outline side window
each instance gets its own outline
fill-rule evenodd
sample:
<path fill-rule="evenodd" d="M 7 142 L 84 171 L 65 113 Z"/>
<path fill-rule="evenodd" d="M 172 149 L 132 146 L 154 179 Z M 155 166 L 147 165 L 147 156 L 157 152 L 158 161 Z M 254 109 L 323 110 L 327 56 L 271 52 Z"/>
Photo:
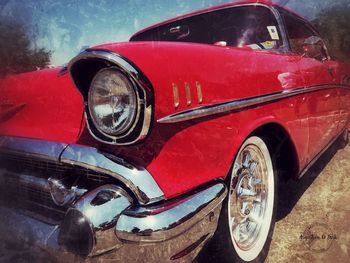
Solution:
<path fill-rule="evenodd" d="M 304 57 L 308 57 L 323 61 L 328 59 L 327 49 L 326 48 L 323 41 L 317 33 L 309 27 L 309 25 L 302 20 L 295 17 L 286 13 L 282 13 L 285 23 L 289 39 L 290 47 L 291 47 L 291 51 Z"/>
<path fill-rule="evenodd" d="M 282 48 L 282 38 L 278 24 L 275 16 L 270 9 L 262 6 L 252 6 L 243 6 L 221 9 L 189 17 L 153 28 L 132 37 L 130 41 L 167 41 L 186 42 L 201 43 L 237 47 L 248 47 L 255 49 L 276 50 Z"/>
<path fill-rule="evenodd" d="M 253 49 L 266 49 L 270 50 L 275 49 L 279 49 L 282 45 L 282 40 L 277 21 L 271 10 L 265 7 L 255 6 L 246 6 L 244 7 L 237 7 L 227 10 L 217 12 L 218 16 L 220 13 L 220 19 L 211 19 L 216 22 L 211 24 L 213 40 L 212 41 L 213 44 L 223 42 L 225 42 L 227 46 L 244 47 L 249 47 Z"/>

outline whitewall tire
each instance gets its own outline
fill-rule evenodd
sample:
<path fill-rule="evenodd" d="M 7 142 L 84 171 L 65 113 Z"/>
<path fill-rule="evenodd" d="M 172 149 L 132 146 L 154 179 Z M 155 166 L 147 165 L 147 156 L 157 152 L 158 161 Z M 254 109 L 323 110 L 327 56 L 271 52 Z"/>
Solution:
<path fill-rule="evenodd" d="M 276 191 L 277 179 L 277 175 L 274 169 L 274 163 L 267 145 L 262 137 L 252 136 L 247 139 L 242 145 L 236 156 L 230 173 L 227 179 L 228 185 L 228 195 L 224 202 L 220 217 L 218 229 L 214 237 L 212 246 L 216 250 L 209 253 L 214 253 L 220 262 L 264 262 L 271 242 L 275 221 L 277 190 Z"/>

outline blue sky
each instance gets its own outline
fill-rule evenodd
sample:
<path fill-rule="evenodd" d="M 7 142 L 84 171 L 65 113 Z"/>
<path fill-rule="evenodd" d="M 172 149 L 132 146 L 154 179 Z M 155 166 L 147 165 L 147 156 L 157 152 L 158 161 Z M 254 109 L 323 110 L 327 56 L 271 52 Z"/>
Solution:
<path fill-rule="evenodd" d="M 192 11 L 226 2 L 235 2 L 224 0 L 114 0 L 99 0 L 101 1 L 84 0 L 0 0 L 0 15 L 14 19 L 27 25 L 28 32 L 35 40 L 34 42 L 37 47 L 44 47 L 53 52 L 51 62 L 55 65 L 59 65 L 68 61 L 84 46 L 91 46 L 103 43 L 110 42 L 126 41 L 133 33 L 142 28 L 171 17 Z M 307 1 L 295 0 L 274 0 L 288 2 L 287 6 L 299 13 L 309 18 L 314 17 L 317 12 L 331 5 L 339 3 L 345 3 L 349 4 L 350 0 L 311 0 Z"/>

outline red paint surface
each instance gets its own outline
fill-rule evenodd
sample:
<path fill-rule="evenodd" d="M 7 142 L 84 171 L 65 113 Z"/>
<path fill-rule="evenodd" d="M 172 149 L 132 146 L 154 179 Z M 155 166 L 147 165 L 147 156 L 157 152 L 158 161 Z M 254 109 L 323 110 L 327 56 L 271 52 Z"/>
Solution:
<path fill-rule="evenodd" d="M 8 120 L 0 124 L 0 128 L 1 134 L 5 134 L 15 136 L 42 139 L 56 141 L 60 141 L 68 143 L 75 142 L 79 134 L 80 127 L 83 113 L 83 106 L 81 96 L 72 83 L 68 75 L 58 76 L 59 69 L 49 69 L 17 75 L 9 76 L 7 78 L 0 80 L 1 98 L 0 96 L 0 105 L 10 104 L 13 105 L 19 105 L 24 104 L 24 107 Z"/>
<path fill-rule="evenodd" d="M 93 144 L 104 149 L 126 157 L 148 168 L 168 198 L 184 192 L 213 179 L 225 177 L 240 145 L 255 128 L 267 123 L 278 123 L 286 130 L 295 146 L 299 160 L 300 171 L 327 144 L 344 125 L 338 125 L 340 105 L 343 105 L 343 119 L 347 116 L 349 107 L 342 104 L 339 95 L 341 88 L 301 95 L 237 113 L 228 114 L 217 118 L 208 118 L 204 120 L 173 124 L 155 124 L 151 136 L 143 143 L 136 146 L 126 147 L 108 147 L 101 144 Z M 271 93 L 279 91 L 324 84 L 332 85 L 338 82 L 328 75 L 324 63 L 290 54 L 279 54 L 262 51 L 197 44 L 149 42 L 135 42 L 104 45 L 98 48 L 108 49 L 126 57 L 135 63 L 152 82 L 155 92 L 155 120 L 173 113 L 201 106 Z M 172 82 L 179 86 L 180 106 L 175 110 L 172 87 Z M 185 81 L 190 84 L 193 102 L 191 106 L 186 106 Z M 196 95 L 196 81 L 201 82 L 203 94 L 203 103 L 199 105 Z"/>

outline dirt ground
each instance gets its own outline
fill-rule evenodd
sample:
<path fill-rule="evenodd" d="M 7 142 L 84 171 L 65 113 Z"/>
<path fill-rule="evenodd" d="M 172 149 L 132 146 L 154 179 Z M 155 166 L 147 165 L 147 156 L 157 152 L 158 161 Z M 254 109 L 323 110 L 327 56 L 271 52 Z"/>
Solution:
<path fill-rule="evenodd" d="M 287 262 L 291 263 L 302 262 L 349 262 L 350 246 L 350 146 L 340 149 L 334 146 L 326 152 L 305 176 L 299 181 L 291 181 L 282 185 L 279 193 L 278 218 L 272 243 L 266 262 L 271 263 Z M 36 260 L 32 259 L 33 252 L 30 247 L 18 247 L 13 244 L 0 244 L 0 262 L 48 262 L 47 259 Z M 211 255 L 205 255 L 210 262 Z"/>
<path fill-rule="evenodd" d="M 350 248 L 350 145 L 342 149 L 334 147 L 328 150 L 307 174 L 299 182 L 290 182 L 282 186 L 282 190 L 279 197 L 280 202 L 279 207 L 279 221 L 276 223 L 274 237 L 271 246 L 268 257 L 266 262 L 271 263 L 287 262 L 291 263 L 298 262 L 349 262 Z"/>

